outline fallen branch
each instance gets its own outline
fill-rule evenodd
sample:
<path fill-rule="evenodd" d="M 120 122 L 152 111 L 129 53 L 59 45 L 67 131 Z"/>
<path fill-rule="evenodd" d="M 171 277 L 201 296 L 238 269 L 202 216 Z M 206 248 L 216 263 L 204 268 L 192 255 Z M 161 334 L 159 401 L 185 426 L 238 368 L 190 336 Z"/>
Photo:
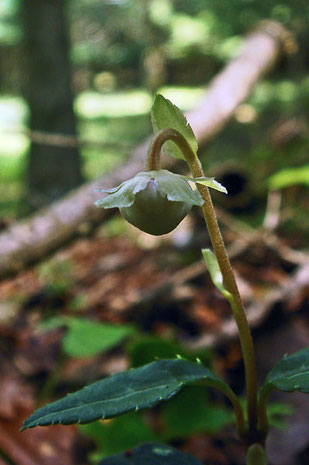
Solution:
<path fill-rule="evenodd" d="M 112 173 L 108 173 L 93 181 L 84 185 L 50 206 L 39 211 L 29 219 L 19 222 L 0 235 L 0 276 L 5 276 L 11 273 L 16 273 L 28 264 L 37 260 L 63 244 L 77 234 L 88 229 L 93 225 L 99 223 L 107 215 L 106 211 L 95 208 L 93 204 L 96 197 L 93 190 L 102 186 L 109 188 L 136 174 L 139 170 L 144 169 L 145 157 L 148 140 L 135 150 L 128 162 Z M 291 48 L 293 42 L 289 33 L 279 24 L 272 21 L 264 21 L 246 38 L 242 53 L 230 62 L 226 67 L 213 81 L 208 88 L 206 95 L 198 108 L 188 114 L 188 118 L 200 144 L 207 142 L 216 135 L 232 116 L 236 108 L 250 93 L 255 84 L 274 62 L 281 52 Z"/>
<path fill-rule="evenodd" d="M 308 263 L 297 268 L 288 282 L 276 287 L 268 292 L 261 301 L 253 304 L 248 308 L 246 312 L 249 324 L 252 329 L 257 328 L 265 320 L 269 313 L 276 303 L 283 302 L 292 296 L 300 292 L 308 286 L 309 268 Z M 237 338 L 238 334 L 236 323 L 233 318 L 230 318 L 221 325 L 219 332 L 209 332 L 193 342 L 190 346 L 193 349 L 204 347 L 213 347 L 221 345 L 230 340 Z"/>
<path fill-rule="evenodd" d="M 83 139 L 70 135 L 40 131 L 32 131 L 28 129 L 22 128 L 17 128 L 13 129 L 9 128 L 0 129 L 7 134 L 12 135 L 23 135 L 29 138 L 31 142 L 36 144 L 52 146 L 66 148 L 76 148 L 85 147 L 93 149 L 101 150 L 105 150 L 109 148 L 118 148 L 122 150 L 127 150 L 131 147 L 127 144 L 117 143 L 110 143 L 91 140 Z"/>

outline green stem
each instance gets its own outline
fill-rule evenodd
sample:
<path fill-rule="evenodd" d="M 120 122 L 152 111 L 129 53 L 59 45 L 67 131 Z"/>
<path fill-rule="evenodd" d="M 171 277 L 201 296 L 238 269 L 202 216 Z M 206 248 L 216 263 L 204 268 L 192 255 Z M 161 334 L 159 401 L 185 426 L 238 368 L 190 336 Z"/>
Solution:
<path fill-rule="evenodd" d="M 216 385 L 217 386 L 213 386 L 210 382 L 209 386 L 214 387 L 228 397 L 228 398 L 231 402 L 233 406 L 236 418 L 237 427 L 237 431 L 238 435 L 241 439 L 245 438 L 246 432 L 243 410 L 240 403 L 238 398 L 232 389 L 228 386 L 224 389 L 219 389 L 221 388 Z"/>
<path fill-rule="evenodd" d="M 267 465 L 267 459 L 264 447 L 257 443 L 254 443 L 248 448 L 246 456 L 246 465 Z"/>
<path fill-rule="evenodd" d="M 44 385 L 39 395 L 37 403 L 40 407 L 47 402 L 52 396 L 57 385 L 61 380 L 61 373 L 65 359 L 63 351 L 61 351 L 57 361 L 56 365 L 53 370 L 49 373 Z"/>
<path fill-rule="evenodd" d="M 268 432 L 269 426 L 267 415 L 267 404 L 269 397 L 270 393 L 273 391 L 273 387 L 269 384 L 268 385 L 266 384 L 260 391 L 259 395 L 258 404 L 258 428 L 265 436 L 266 437 Z"/>
<path fill-rule="evenodd" d="M 241 345 L 244 363 L 246 380 L 247 411 L 249 432 L 253 433 L 253 438 L 257 428 L 257 383 L 256 364 L 252 339 L 248 323 L 233 271 L 227 254 L 210 195 L 209 190 L 206 186 L 196 185 L 204 201 L 202 208 L 210 239 L 222 273 L 225 287 L 229 291 L 233 298 L 232 310 L 237 324 Z M 153 140 L 149 150 L 147 166 L 148 170 L 156 170 L 160 169 L 160 160 L 161 148 L 166 141 L 170 140 L 177 144 L 182 152 L 194 178 L 204 177 L 204 173 L 199 160 L 184 137 L 178 131 L 171 129 L 163 129 L 157 133 Z"/>

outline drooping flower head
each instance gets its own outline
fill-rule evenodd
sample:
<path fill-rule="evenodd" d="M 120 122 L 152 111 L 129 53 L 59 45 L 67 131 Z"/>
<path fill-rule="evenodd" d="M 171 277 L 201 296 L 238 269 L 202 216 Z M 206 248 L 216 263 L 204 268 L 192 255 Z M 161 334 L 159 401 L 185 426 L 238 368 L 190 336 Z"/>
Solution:
<path fill-rule="evenodd" d="M 140 172 L 132 178 L 122 183 L 117 187 L 112 189 L 103 189 L 99 190 L 110 195 L 99 200 L 95 203 L 98 207 L 111 208 L 119 208 L 121 214 L 127 221 L 143 231 L 153 235 L 160 235 L 168 233 L 177 227 L 177 226 L 190 211 L 193 205 L 202 206 L 203 200 L 197 189 L 193 190 L 187 181 L 188 177 L 173 173 L 164 169 Z"/>

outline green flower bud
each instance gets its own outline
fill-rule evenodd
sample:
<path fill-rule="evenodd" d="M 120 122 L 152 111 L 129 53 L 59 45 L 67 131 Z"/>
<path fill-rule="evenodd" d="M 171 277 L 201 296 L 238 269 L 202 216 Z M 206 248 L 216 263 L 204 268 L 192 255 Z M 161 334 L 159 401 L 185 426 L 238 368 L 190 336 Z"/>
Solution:
<path fill-rule="evenodd" d="M 197 190 L 192 190 L 185 177 L 165 170 L 141 172 L 134 177 L 126 181 L 116 188 L 108 190 L 100 190 L 111 195 L 97 201 L 96 205 L 100 207 L 109 208 L 118 207 L 122 216 L 129 222 L 141 230 L 153 235 L 159 235 L 166 234 L 175 229 L 178 225 L 190 211 L 193 205 L 201 206 L 204 201 Z"/>

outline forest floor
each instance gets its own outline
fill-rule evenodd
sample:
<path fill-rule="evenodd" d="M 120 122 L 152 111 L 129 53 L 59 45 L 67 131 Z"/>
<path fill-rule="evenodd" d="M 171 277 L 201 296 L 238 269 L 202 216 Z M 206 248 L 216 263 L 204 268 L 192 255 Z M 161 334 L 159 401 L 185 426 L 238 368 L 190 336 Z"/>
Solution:
<path fill-rule="evenodd" d="M 193 236 L 188 233 L 193 225 L 185 222 L 180 229 L 163 239 L 152 238 L 129 228 L 124 231 L 117 217 L 88 236 L 82 237 L 55 253 L 45 261 L 0 283 L 0 355 L 1 359 L 0 404 L 0 464 L 31 465 L 75 465 L 88 463 L 89 454 L 104 453 L 104 446 L 90 430 L 83 431 L 73 426 L 57 426 L 38 428 L 19 433 L 22 422 L 36 407 L 111 373 L 149 361 L 157 355 L 184 353 L 201 354 L 224 379 L 230 382 L 237 393 L 243 395 L 243 376 L 240 347 L 227 303 L 213 286 L 200 261 L 200 248 L 207 246 L 207 237 L 196 220 Z M 309 330 L 306 315 L 309 294 L 308 269 L 302 254 L 291 253 L 301 239 L 295 237 L 288 239 L 275 237 L 281 242 L 275 246 L 260 233 L 237 242 L 233 228 L 224 227 L 224 235 L 229 247 L 241 293 L 251 318 L 261 381 L 268 371 L 284 354 L 296 351 L 309 343 Z M 281 427 L 272 429 L 268 442 L 269 461 L 273 465 L 304 465 L 308 441 L 306 420 L 309 412 L 308 399 L 301 395 L 294 394 L 290 397 L 274 396 L 272 420 Z M 239 465 L 244 462 L 242 449 L 237 440 L 228 413 L 220 424 L 201 423 L 200 430 L 177 433 L 177 424 L 169 437 L 170 443 L 194 455 L 207 465 Z M 70 328 L 64 320 L 48 332 L 39 326 L 55 316 L 118 325 L 131 325 L 139 334 L 129 342 L 125 340 L 109 350 L 90 356 L 83 356 L 83 339 L 75 341 L 81 356 L 73 356 L 63 343 Z M 148 426 L 156 436 L 164 437 L 166 415 L 156 411 L 146 418 Z M 120 434 L 124 444 L 136 445 L 129 421 Z M 105 433 L 108 442 L 107 450 L 118 452 L 121 447 L 113 438 L 113 429 Z M 210 398 L 222 412 L 228 411 L 222 399 Z M 114 420 L 104 422 L 112 429 Z"/>

